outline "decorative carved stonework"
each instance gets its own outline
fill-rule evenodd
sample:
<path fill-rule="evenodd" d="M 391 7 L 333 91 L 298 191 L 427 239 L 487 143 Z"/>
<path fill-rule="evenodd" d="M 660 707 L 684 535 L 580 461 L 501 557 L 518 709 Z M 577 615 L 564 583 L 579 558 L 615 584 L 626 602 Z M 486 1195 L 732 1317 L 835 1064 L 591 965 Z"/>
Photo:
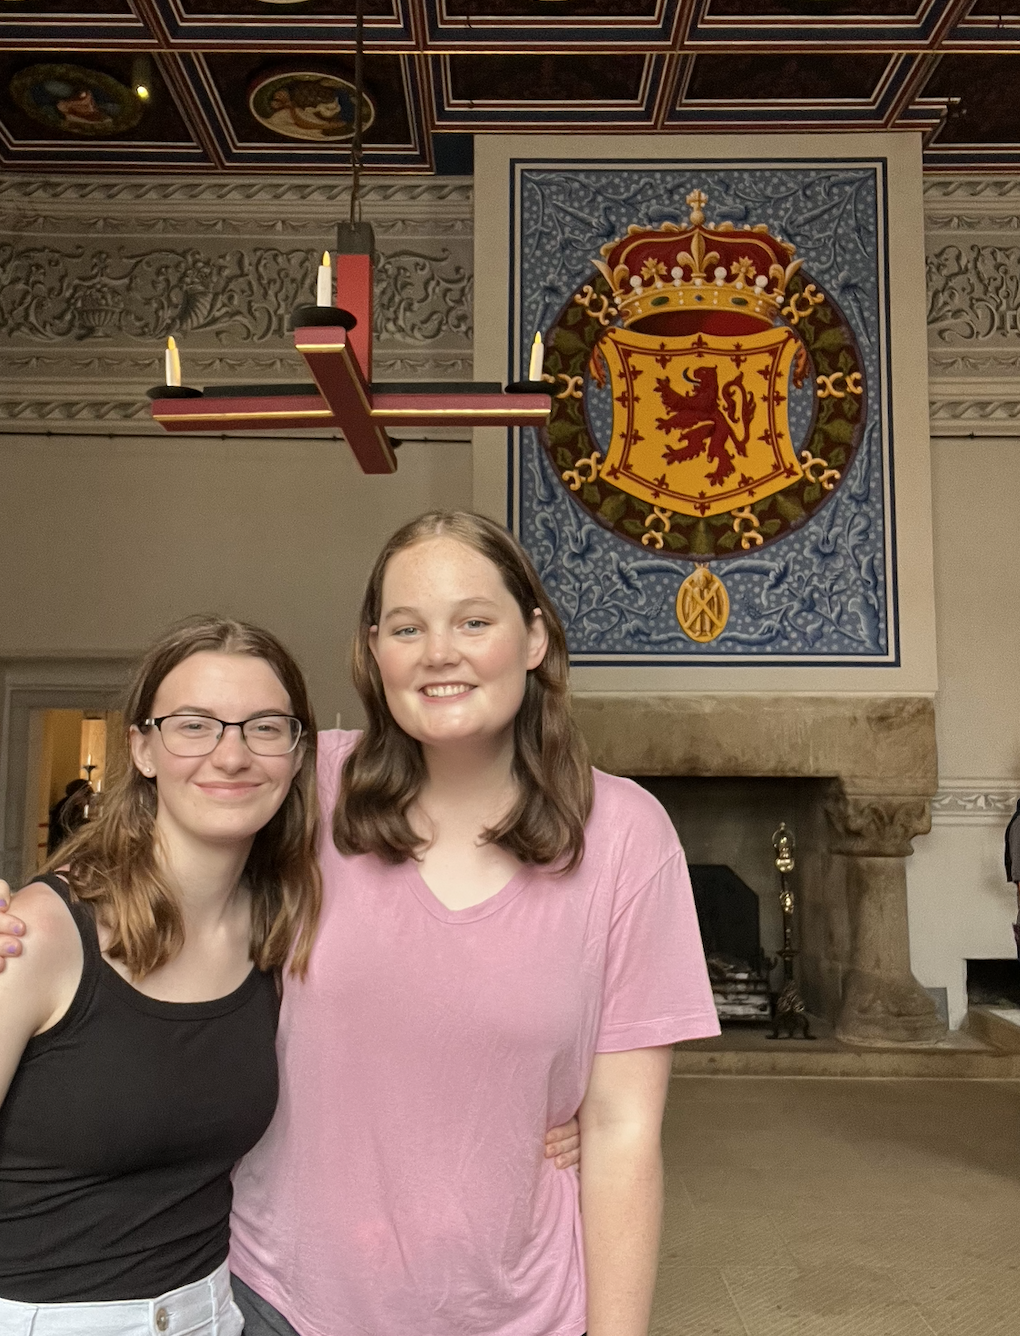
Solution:
<path fill-rule="evenodd" d="M 939 789 L 931 804 L 933 822 L 952 824 L 976 822 L 985 822 L 1003 827 L 1012 815 L 1020 798 L 1020 790 L 1016 787 L 994 786 L 995 781 L 979 786 L 962 781 Z"/>
<path fill-rule="evenodd" d="M 151 345 L 162 342 L 170 333 L 184 339 L 199 332 L 212 334 L 222 344 L 283 341 L 290 311 L 312 284 L 316 258 L 310 250 L 269 248 L 233 249 L 212 256 L 193 246 L 183 250 L 157 249 L 135 252 L 117 243 L 111 249 L 80 246 L 69 252 L 52 247 L 6 248 L 0 259 L 0 309 L 6 338 L 14 342 L 72 340 L 142 340 Z"/>
<path fill-rule="evenodd" d="M 1020 179 L 1014 175 L 985 177 L 966 175 L 958 176 L 938 174 L 925 177 L 923 191 L 927 208 L 928 202 L 949 199 L 958 200 L 961 196 L 966 199 L 996 202 L 1005 199 L 1020 201 Z"/>
<path fill-rule="evenodd" d="M 237 205 L 254 206 L 310 204 L 320 208 L 324 206 L 333 213 L 348 206 L 351 192 L 347 182 L 293 176 L 225 177 L 130 177 L 39 177 L 13 176 L 0 180 L 0 204 L 30 200 L 48 203 L 120 203 L 135 208 L 139 202 L 160 205 L 162 209 L 180 204 L 212 206 Z M 417 204 L 453 201 L 470 215 L 473 191 L 471 182 L 461 178 L 389 179 L 380 176 L 362 181 L 359 194 L 364 206 L 396 205 L 402 209 Z"/>
<path fill-rule="evenodd" d="M 934 398 L 930 407 L 932 435 L 988 436 L 997 435 L 1016 436 L 1020 425 L 1020 399 L 1014 397 L 990 398 L 959 395 L 954 397 Z"/>
<path fill-rule="evenodd" d="M 374 318 L 374 333 L 380 344 L 387 340 L 415 343 L 427 343 L 445 335 L 459 337 L 469 344 L 472 336 L 472 276 L 469 267 L 455 259 L 448 248 L 440 248 L 437 253 L 406 249 L 396 249 L 381 254 L 376 271 Z"/>
<path fill-rule="evenodd" d="M 929 251 L 927 267 L 928 323 L 932 337 L 942 343 L 956 344 L 963 342 L 1009 339 L 1020 336 L 1020 245 L 979 244 L 963 245 L 952 243 Z"/>
<path fill-rule="evenodd" d="M 965 348 L 941 349 L 931 349 L 929 353 L 929 366 L 933 376 L 941 380 L 956 377 L 977 376 L 994 378 L 1015 376 L 1020 368 L 1020 347 L 995 348 L 970 346 Z"/>
<path fill-rule="evenodd" d="M 916 835 L 928 833 L 932 825 L 929 799 L 914 796 L 907 798 L 853 794 L 838 791 L 826 805 L 826 813 L 832 833 L 832 852 L 852 856 L 887 857 L 904 858 L 912 853 L 912 840 Z"/>
<path fill-rule="evenodd" d="M 4 248 L 0 255 L 0 316 L 10 341 L 139 340 L 160 342 L 172 333 L 179 339 L 206 332 L 226 346 L 271 342 L 283 344 L 291 311 L 312 286 L 317 257 L 311 250 L 256 246 L 210 255 L 193 246 L 183 251 L 164 249 L 133 253 L 118 244 L 112 248 L 61 250 L 51 247 Z M 459 341 L 469 348 L 471 337 L 471 274 L 445 246 L 431 251 L 401 248 L 381 252 L 378 265 L 374 333 L 382 348 L 387 341 L 418 344 Z"/>
<path fill-rule="evenodd" d="M 925 181 L 925 197 L 931 422 L 933 436 L 1015 436 L 1020 422 L 1020 399 L 1015 390 L 1020 367 L 1020 197 L 1015 178 L 937 177 Z"/>
<path fill-rule="evenodd" d="M 187 374 L 198 384 L 307 380 L 287 333 L 290 310 L 312 290 L 318 253 L 334 239 L 336 220 L 347 215 L 347 184 L 297 178 L 141 178 L 15 178 L 0 180 L 0 347 L 6 372 L 0 390 L 0 417 L 30 428 L 32 421 L 118 424 L 152 431 L 144 390 L 160 376 L 163 339 L 172 332 L 180 341 Z M 378 249 L 374 373 L 377 380 L 469 380 L 472 373 L 472 191 L 470 182 L 374 178 L 362 190 L 365 215 L 374 224 Z"/>

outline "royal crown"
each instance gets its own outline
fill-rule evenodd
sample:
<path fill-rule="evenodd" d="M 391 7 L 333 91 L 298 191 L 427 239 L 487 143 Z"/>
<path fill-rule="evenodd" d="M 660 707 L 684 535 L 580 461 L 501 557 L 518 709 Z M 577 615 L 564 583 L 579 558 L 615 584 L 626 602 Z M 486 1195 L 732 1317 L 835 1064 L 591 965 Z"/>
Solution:
<path fill-rule="evenodd" d="M 731 222 L 705 225 L 706 194 L 696 189 L 685 198 L 691 210 L 687 228 L 670 222 L 655 230 L 631 224 L 625 237 L 601 246 L 602 259 L 594 262 L 613 289 L 613 300 L 626 326 L 665 312 L 703 312 L 716 309 L 744 315 L 771 326 L 784 299 L 786 286 L 803 261 L 793 259 L 795 247 L 770 234 L 765 224 L 738 229 Z"/>

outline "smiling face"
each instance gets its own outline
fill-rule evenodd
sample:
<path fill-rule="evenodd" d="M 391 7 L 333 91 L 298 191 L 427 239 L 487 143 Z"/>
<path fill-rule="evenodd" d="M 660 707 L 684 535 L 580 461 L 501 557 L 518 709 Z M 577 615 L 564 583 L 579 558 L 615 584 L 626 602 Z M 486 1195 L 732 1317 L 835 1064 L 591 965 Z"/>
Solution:
<path fill-rule="evenodd" d="M 388 707 L 399 728 L 428 748 L 505 741 L 523 699 L 528 673 L 542 662 L 548 643 L 542 615 L 534 614 L 528 624 L 493 562 L 459 540 L 440 534 L 402 549 L 391 558 L 383 576 L 379 624 L 371 629 L 370 646 L 379 668 Z"/>
<path fill-rule="evenodd" d="M 220 845 L 249 843 L 282 805 L 302 760 L 302 746 L 283 756 L 257 756 L 249 750 L 236 727 L 225 730 L 215 749 L 205 757 L 182 757 L 171 754 L 163 744 L 161 732 L 153 726 L 143 733 L 134 727 L 131 732 L 131 754 L 137 769 L 157 783 L 157 826 L 167 837 Z M 198 714 L 240 722 L 261 714 L 292 714 L 292 704 L 285 688 L 267 661 L 247 654 L 201 651 L 185 659 L 168 673 L 157 689 L 150 712 L 152 718 L 178 713 Z"/>

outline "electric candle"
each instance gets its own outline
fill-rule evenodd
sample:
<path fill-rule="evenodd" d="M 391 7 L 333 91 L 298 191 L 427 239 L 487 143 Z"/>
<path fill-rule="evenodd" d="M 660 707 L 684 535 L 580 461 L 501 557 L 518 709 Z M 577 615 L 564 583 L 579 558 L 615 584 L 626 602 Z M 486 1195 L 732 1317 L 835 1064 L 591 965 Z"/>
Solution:
<path fill-rule="evenodd" d="M 544 358 L 544 345 L 540 333 L 536 332 L 531 349 L 528 378 L 531 381 L 539 381 L 542 377 Z"/>
<path fill-rule="evenodd" d="M 333 305 L 332 283 L 332 273 L 329 252 L 324 252 L 321 264 L 318 269 L 317 276 L 316 302 L 317 306 L 324 306 L 328 307 Z"/>
<path fill-rule="evenodd" d="M 167 341 L 167 346 L 165 354 L 165 382 L 167 386 L 179 387 L 181 383 L 181 372 L 180 357 L 174 337 L 170 336 Z"/>

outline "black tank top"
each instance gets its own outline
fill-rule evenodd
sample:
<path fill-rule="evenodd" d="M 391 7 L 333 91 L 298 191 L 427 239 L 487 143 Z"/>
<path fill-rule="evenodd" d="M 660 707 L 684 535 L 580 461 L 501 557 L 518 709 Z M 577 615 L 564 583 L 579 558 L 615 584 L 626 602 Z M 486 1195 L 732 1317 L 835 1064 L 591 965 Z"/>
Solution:
<path fill-rule="evenodd" d="M 235 992 L 210 1002 L 176 1003 L 154 1000 L 137 991 L 103 959 L 90 907 L 72 900 L 61 877 L 41 877 L 69 906 L 83 942 L 84 968 L 70 1009 L 53 1027 L 30 1040 L 0 1111 L 0 1297 L 30 1303 L 150 1298 L 202 1278 L 224 1261 L 228 1252 L 232 1165 L 260 1139 L 272 1118 L 277 1098 L 275 1045 L 278 999 L 273 977 L 254 969 Z"/>

